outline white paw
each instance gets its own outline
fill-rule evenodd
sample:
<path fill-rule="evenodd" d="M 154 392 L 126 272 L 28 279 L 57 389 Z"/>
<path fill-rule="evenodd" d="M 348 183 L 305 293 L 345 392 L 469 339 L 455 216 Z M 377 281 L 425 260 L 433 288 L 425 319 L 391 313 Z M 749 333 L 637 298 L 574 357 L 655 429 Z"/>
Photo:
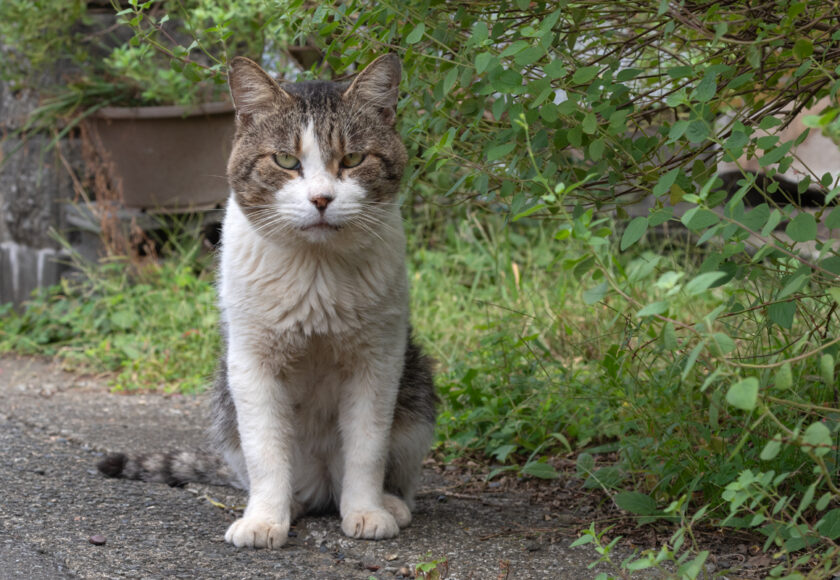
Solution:
<path fill-rule="evenodd" d="M 236 520 L 228 529 L 225 535 L 225 540 L 238 548 L 242 547 L 259 548 L 278 548 L 285 544 L 288 538 L 289 524 L 282 524 L 266 519 L 251 517 L 244 517 Z"/>
<path fill-rule="evenodd" d="M 356 538 L 373 539 L 386 539 L 396 537 L 399 532 L 399 527 L 395 518 L 390 512 L 384 509 L 373 509 L 369 510 L 352 510 L 342 518 L 342 531 L 348 536 Z"/>
<path fill-rule="evenodd" d="M 410 524 L 412 517 L 411 513 L 406 503 L 399 497 L 387 493 L 383 495 L 383 505 L 388 512 L 394 517 L 399 528 L 407 527 Z"/>

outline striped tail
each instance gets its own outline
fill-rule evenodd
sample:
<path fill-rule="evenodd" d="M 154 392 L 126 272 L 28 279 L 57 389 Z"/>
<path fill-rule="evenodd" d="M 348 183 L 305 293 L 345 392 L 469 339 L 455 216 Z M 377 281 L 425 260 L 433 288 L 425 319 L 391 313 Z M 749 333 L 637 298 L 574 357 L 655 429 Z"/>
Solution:
<path fill-rule="evenodd" d="M 231 471 L 221 458 L 214 454 L 203 451 L 176 451 L 164 453 L 154 453 L 131 456 L 121 453 L 109 454 L 97 464 L 98 470 L 108 477 L 164 483 L 174 487 L 182 486 L 189 482 L 216 485 L 233 485 L 234 479 Z"/>

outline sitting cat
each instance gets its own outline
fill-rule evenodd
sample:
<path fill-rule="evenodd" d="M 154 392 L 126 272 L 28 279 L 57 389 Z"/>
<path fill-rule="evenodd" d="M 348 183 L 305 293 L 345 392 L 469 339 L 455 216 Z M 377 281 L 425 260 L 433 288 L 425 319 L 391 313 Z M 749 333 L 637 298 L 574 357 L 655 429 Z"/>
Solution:
<path fill-rule="evenodd" d="M 229 81 L 238 124 L 227 172 L 232 191 L 223 224 L 218 289 L 225 348 L 214 389 L 212 440 L 227 464 L 227 475 L 206 456 L 193 453 L 155 454 L 131 458 L 121 454 L 108 456 L 99 465 L 105 475 L 181 484 L 187 481 L 228 482 L 249 490 L 245 514 L 228 528 L 224 539 L 238 547 L 279 547 L 286 542 L 291 522 L 304 512 L 339 509 L 343 533 L 356 538 L 392 538 L 409 522 L 422 462 L 433 437 L 436 400 L 429 361 L 412 341 L 409 321 L 404 232 L 396 197 L 407 156 L 394 127 L 401 68 L 396 55 L 381 56 L 348 83 L 314 81 L 279 85 L 254 62 L 240 57 L 230 62 Z"/>

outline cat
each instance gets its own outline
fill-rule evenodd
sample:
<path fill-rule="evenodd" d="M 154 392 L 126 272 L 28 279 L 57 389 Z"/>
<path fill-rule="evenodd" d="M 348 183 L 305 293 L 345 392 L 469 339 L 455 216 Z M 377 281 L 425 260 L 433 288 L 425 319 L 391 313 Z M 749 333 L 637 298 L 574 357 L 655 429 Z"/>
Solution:
<path fill-rule="evenodd" d="M 203 453 L 187 452 L 141 456 L 109 455 L 98 466 L 105 475 L 180 485 L 190 480 L 232 484 L 249 491 L 244 515 L 229 526 L 224 539 L 236 547 L 277 548 L 286 542 L 291 522 L 306 512 L 340 511 L 342 532 L 354 538 L 381 539 L 394 537 L 410 522 L 421 466 L 433 438 L 437 403 L 430 362 L 413 340 L 409 320 L 404 231 L 396 197 L 408 156 L 395 128 L 401 65 L 397 56 L 389 53 L 374 60 L 350 82 L 311 81 L 279 84 L 251 60 L 237 56 L 229 64 L 229 84 L 236 114 L 236 132 L 227 171 L 231 190 L 222 229 L 218 284 L 221 327 L 225 345 L 213 391 L 211 441 L 224 462 Z"/>

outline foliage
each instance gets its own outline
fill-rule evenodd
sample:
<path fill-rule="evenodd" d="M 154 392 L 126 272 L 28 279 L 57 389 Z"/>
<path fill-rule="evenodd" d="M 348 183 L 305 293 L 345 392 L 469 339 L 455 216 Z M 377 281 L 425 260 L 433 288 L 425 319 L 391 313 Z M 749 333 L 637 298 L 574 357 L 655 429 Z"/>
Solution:
<path fill-rule="evenodd" d="M 116 0 L 112 9 L 76 0 L 68 2 L 34 2 L 10 0 L 0 3 L 0 41 L 4 48 L 4 65 L 0 77 L 17 88 L 36 88 L 50 98 L 41 113 L 49 113 L 45 119 L 54 122 L 56 113 L 75 115 L 88 109 L 105 105 L 126 106 L 166 104 L 191 104 L 224 98 L 227 91 L 223 77 L 215 73 L 223 69 L 228 50 L 260 58 L 265 40 L 263 2 L 220 0 L 160 0 L 145 2 L 130 0 L 123 10 Z M 132 30 L 142 20 L 149 26 L 142 37 L 135 37 Z M 207 47 L 198 41 L 190 42 L 198 31 L 207 39 Z M 274 34 L 282 37 L 282 32 L 275 27 Z M 220 22 L 208 27 L 207 22 Z"/>
<path fill-rule="evenodd" d="M 593 522 L 588 529 L 582 530 L 579 538 L 572 543 L 570 547 L 591 545 L 600 557 L 590 565 L 590 570 L 599 564 L 606 564 L 619 575 L 614 577 L 605 572 L 601 572 L 594 577 L 598 580 L 607 580 L 613 578 L 627 579 L 637 572 L 645 571 L 648 576 L 655 570 L 657 576 L 687 580 L 708 577 L 703 567 L 709 555 L 708 551 L 700 550 L 692 531 L 693 525 L 701 519 L 705 513 L 705 508 L 700 509 L 690 518 L 686 518 L 685 509 L 685 496 L 678 501 L 673 502 L 663 513 L 676 515 L 680 520 L 680 524 L 665 544 L 658 550 L 651 549 L 640 552 L 634 552 L 617 563 L 614 551 L 623 536 L 608 537 L 611 526 L 598 531 Z M 724 572 L 715 577 L 725 577 Z"/>
<path fill-rule="evenodd" d="M 840 84 L 840 36 L 834 3 L 780 0 L 770 3 L 594 2 L 400 2 L 357 0 L 335 5 L 286 0 L 265 7 L 257 26 L 271 50 L 291 41 L 320 47 L 322 58 L 309 75 L 340 77 L 387 51 L 399 52 L 405 67 L 400 127 L 414 160 L 407 183 L 407 208 L 419 243 L 414 287 L 421 314 L 416 324 L 442 362 L 441 390 L 445 401 L 441 422 L 444 453 L 479 452 L 535 475 L 553 476 L 546 457 L 591 445 L 577 460 L 581 474 L 639 517 L 661 517 L 657 506 L 679 501 L 708 503 L 705 520 L 764 532 L 771 547 L 788 556 L 775 575 L 809 568 L 827 576 L 838 570 L 837 517 L 837 380 L 840 255 L 827 232 L 840 227 L 837 175 L 800 173 L 797 193 L 745 171 L 731 188 L 716 176 L 719 161 L 756 165 L 770 178 L 790 170 L 804 133 L 785 140 L 773 133 L 819 99 L 829 97 L 824 109 L 806 119 L 806 126 L 836 138 L 840 130 L 836 97 Z M 225 56 L 223 21 L 212 19 L 178 49 L 166 49 L 187 80 L 222 74 L 222 63 L 193 67 L 190 47 Z M 154 32 L 165 16 L 153 13 L 156 3 L 134 4 L 130 15 L 138 44 L 157 48 Z M 619 464 L 596 469 L 595 455 L 611 439 Z M 645 197 L 651 201 L 651 210 L 629 220 L 625 208 Z M 802 192 L 816 190 L 817 207 L 802 207 Z M 664 228 L 683 232 L 680 239 L 657 240 Z"/>
<path fill-rule="evenodd" d="M 75 255 L 74 264 L 83 276 L 63 280 L 59 285 L 42 291 L 19 313 L 6 304 L 0 320 L 0 352 L 12 350 L 25 353 L 57 355 L 71 368 L 86 372 L 111 374 L 114 389 L 162 389 L 168 391 L 194 392 L 203 388 L 212 375 L 219 344 L 214 288 L 207 275 L 202 273 L 198 242 L 186 247 L 176 242 L 174 248 L 169 248 L 177 257 L 157 263 L 151 262 L 138 269 L 123 258 L 112 258 L 99 264 L 92 264 Z"/>
<path fill-rule="evenodd" d="M 425 560 L 415 565 L 414 570 L 415 577 L 424 580 L 443 580 L 448 577 L 449 563 L 445 557 L 437 559 L 431 559 L 431 555 L 427 554 Z"/>

